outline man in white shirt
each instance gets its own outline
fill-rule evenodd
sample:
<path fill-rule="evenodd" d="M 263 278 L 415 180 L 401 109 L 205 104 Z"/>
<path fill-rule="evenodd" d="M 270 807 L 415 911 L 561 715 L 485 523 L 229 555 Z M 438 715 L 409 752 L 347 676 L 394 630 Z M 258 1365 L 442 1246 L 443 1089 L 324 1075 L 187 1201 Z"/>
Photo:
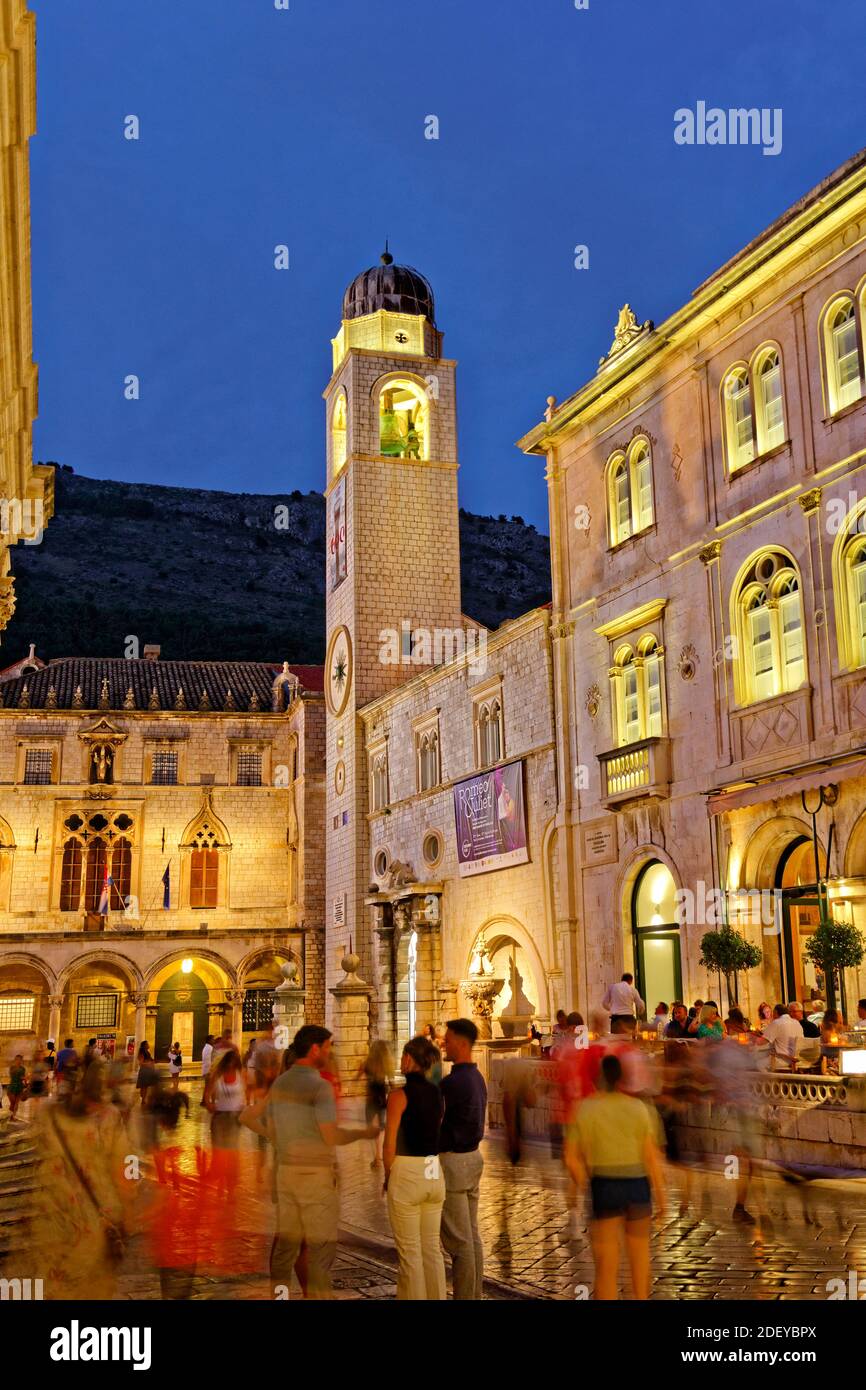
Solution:
<path fill-rule="evenodd" d="M 774 1010 L 774 1017 L 766 1026 L 763 1033 L 763 1039 L 771 1045 L 774 1067 L 779 1070 L 792 1070 L 797 1059 L 799 1044 L 804 1035 L 801 1023 L 792 1017 L 784 1005 L 775 1005 Z"/>
<path fill-rule="evenodd" d="M 201 1067 L 201 1074 L 203 1083 L 202 1096 L 200 1104 L 205 1105 L 205 1095 L 207 1088 L 209 1073 L 212 1063 L 214 1035 L 208 1035 L 202 1050 Z"/>
<path fill-rule="evenodd" d="M 633 976 L 629 973 L 624 973 L 620 981 L 610 985 L 603 999 L 603 1007 L 610 1013 L 612 1026 L 619 1018 L 634 1023 L 635 1017 L 643 1017 L 646 1012 L 646 1005 L 633 985 Z"/>

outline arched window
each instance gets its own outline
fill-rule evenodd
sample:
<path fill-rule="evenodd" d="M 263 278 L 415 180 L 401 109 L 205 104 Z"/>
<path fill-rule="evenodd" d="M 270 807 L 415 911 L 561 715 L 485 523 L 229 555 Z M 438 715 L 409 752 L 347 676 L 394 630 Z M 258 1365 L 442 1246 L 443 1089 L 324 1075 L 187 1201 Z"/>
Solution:
<path fill-rule="evenodd" d="M 639 439 L 632 447 L 629 454 L 632 498 L 632 513 L 635 520 L 635 532 L 643 530 L 653 524 L 652 472 L 651 457 L 648 442 Z"/>
<path fill-rule="evenodd" d="M 105 878 L 106 866 L 106 844 L 100 837 L 89 841 L 87 848 L 87 854 L 85 878 L 85 911 L 92 912 L 98 912 Z"/>
<path fill-rule="evenodd" d="M 332 422 L 332 471 L 335 477 L 341 470 L 345 463 L 347 455 L 347 402 L 345 393 L 341 392 L 334 407 Z"/>
<path fill-rule="evenodd" d="M 663 705 L 661 653 L 657 641 L 653 636 L 644 640 L 640 647 L 640 658 L 643 664 L 643 670 L 645 698 L 645 720 L 647 737 L 661 737 L 663 729 Z"/>
<path fill-rule="evenodd" d="M 664 728 L 663 650 L 654 636 L 649 635 L 641 640 L 636 651 L 628 645 L 622 647 L 616 652 L 611 672 L 615 733 L 618 745 L 624 746 L 648 738 L 662 737 Z"/>
<path fill-rule="evenodd" d="M 609 533 L 611 544 L 616 545 L 651 526 L 654 518 L 651 456 L 649 443 L 640 437 L 631 445 L 627 454 L 619 453 L 613 455 L 607 464 Z"/>
<path fill-rule="evenodd" d="M 863 393 L 863 357 L 862 344 L 855 303 L 851 295 L 845 294 L 832 303 L 824 314 L 824 352 L 827 374 L 827 385 L 830 413 L 834 414 L 860 399 Z"/>
<path fill-rule="evenodd" d="M 679 924 L 681 915 L 678 905 L 676 884 L 668 867 L 657 860 L 646 863 L 635 882 L 631 898 L 631 928 L 638 989 L 646 1003 L 648 1018 L 659 1001 L 669 1002 L 682 998 L 682 986 Z"/>
<path fill-rule="evenodd" d="M 220 864 L 219 841 L 216 831 L 209 823 L 202 824 L 193 838 L 190 859 L 189 892 L 189 908 L 213 909 L 219 905 L 219 872 Z"/>
<path fill-rule="evenodd" d="M 422 792 L 428 791 L 439 784 L 439 745 L 438 734 L 435 729 L 424 732 L 420 737 L 418 748 L 418 789 Z"/>
<path fill-rule="evenodd" d="M 502 758 L 502 708 L 499 699 L 492 699 L 479 705 L 476 712 L 477 728 L 477 752 L 478 766 L 483 767 L 496 763 Z"/>
<path fill-rule="evenodd" d="M 216 908 L 218 904 L 219 856 L 217 850 L 200 847 L 192 849 L 190 860 L 190 907 L 203 909 Z"/>
<path fill-rule="evenodd" d="M 789 558 L 781 553 L 765 552 L 750 566 L 740 584 L 736 602 L 736 619 L 741 657 L 738 663 L 738 695 L 742 704 L 755 703 L 799 688 L 806 679 L 806 669 L 802 601 L 798 575 Z"/>
<path fill-rule="evenodd" d="M 383 751 L 374 755 L 371 760 L 371 810 L 376 811 L 384 810 L 388 805 L 388 771 L 387 752 Z"/>
<path fill-rule="evenodd" d="M 769 452 L 783 444 L 786 436 L 781 359 L 778 349 L 771 347 L 760 350 L 755 359 L 754 378 L 757 384 L 757 446 L 759 455 Z"/>
<path fill-rule="evenodd" d="M 132 848 L 129 840 L 124 837 L 120 837 L 114 843 L 112 851 L 111 868 L 111 875 L 113 882 L 113 889 L 111 895 L 111 906 L 120 905 L 125 906 L 131 890 Z"/>
<path fill-rule="evenodd" d="M 723 382 L 723 394 L 725 414 L 726 450 L 729 473 L 734 472 L 753 460 L 756 454 L 756 442 L 752 403 L 751 379 L 748 368 L 744 365 L 738 365 L 729 371 Z"/>
<path fill-rule="evenodd" d="M 419 386 L 408 380 L 392 380 L 381 390 L 379 402 L 379 451 L 383 456 L 422 459 L 429 459 L 429 409 L 426 396 Z"/>
<path fill-rule="evenodd" d="M 609 469 L 609 507 L 611 544 L 615 545 L 628 538 L 632 534 L 631 517 L 631 504 L 628 467 L 625 457 L 621 455 L 610 462 Z"/>
<path fill-rule="evenodd" d="M 80 905 L 81 895 L 82 864 L 83 860 L 81 842 L 74 838 L 68 838 L 64 844 L 62 861 L 60 899 L 60 911 L 78 911 Z"/>

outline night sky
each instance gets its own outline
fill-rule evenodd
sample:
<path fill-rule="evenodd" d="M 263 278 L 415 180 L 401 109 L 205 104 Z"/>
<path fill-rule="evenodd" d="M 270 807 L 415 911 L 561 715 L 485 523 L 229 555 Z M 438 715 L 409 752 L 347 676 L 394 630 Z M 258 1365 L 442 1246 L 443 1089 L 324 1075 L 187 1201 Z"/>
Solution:
<path fill-rule="evenodd" d="M 548 393 L 563 399 L 591 376 L 626 299 L 642 319 L 663 320 L 712 271 L 866 141 L 866 94 L 862 80 L 866 9 L 861 0 L 690 0 L 593 0 L 580 12 L 571 0 L 297 0 L 284 12 L 270 0 L 30 0 L 38 21 L 38 132 L 32 143 L 34 349 L 41 381 L 33 457 L 65 463 L 91 477 L 274 493 L 323 487 L 323 390 L 345 284 L 377 258 L 387 235 L 396 259 L 418 267 L 433 284 L 446 355 L 458 358 L 462 504 L 474 511 L 521 515 L 547 529 L 542 465 L 522 457 L 513 441 L 540 419 Z M 674 143 L 674 111 L 698 103 L 783 109 L 783 148 L 775 158 L 754 147 L 683 147 Z M 124 377 L 140 376 L 141 399 L 124 400 Z M 589 245 L 590 270 L 573 269 L 576 244 Z M 274 246 L 289 246 L 290 270 L 274 270 Z M 439 141 L 423 138 L 428 114 L 440 119 Z M 140 119 L 140 140 L 124 139 L 124 119 Z"/>

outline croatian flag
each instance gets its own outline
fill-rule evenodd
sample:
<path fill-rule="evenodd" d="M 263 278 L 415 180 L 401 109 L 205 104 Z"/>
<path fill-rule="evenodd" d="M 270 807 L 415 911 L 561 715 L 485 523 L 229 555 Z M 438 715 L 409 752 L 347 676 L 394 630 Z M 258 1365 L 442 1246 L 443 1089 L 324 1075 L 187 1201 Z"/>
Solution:
<path fill-rule="evenodd" d="M 99 903 L 98 911 L 100 915 L 108 916 L 109 911 L 110 892 L 113 885 L 113 879 L 109 873 L 106 865 L 102 891 Z"/>
<path fill-rule="evenodd" d="M 163 910 L 170 910 L 170 862 L 166 867 L 162 878 L 162 882 L 164 887 L 163 900 Z"/>

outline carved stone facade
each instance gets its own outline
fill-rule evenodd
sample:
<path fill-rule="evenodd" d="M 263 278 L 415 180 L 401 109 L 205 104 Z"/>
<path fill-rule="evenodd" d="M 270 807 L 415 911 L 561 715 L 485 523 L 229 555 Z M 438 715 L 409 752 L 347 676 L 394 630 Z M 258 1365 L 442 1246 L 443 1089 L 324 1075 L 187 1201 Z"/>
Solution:
<path fill-rule="evenodd" d="M 197 1063 L 205 1033 L 231 1028 L 238 1043 L 260 1030 L 271 1011 L 282 964 L 294 963 L 308 1021 L 324 1019 L 324 878 L 320 839 L 324 808 L 324 706 L 321 668 L 299 667 L 291 676 L 288 707 L 281 668 L 258 663 L 191 663 L 123 659 L 57 661 L 0 679 L 0 1024 L 7 1034 L 29 1009 L 30 1026 L 20 1030 L 40 1038 L 112 1033 L 117 1047 L 144 1036 L 161 1048 L 172 1025 L 192 1030 L 183 1054 Z M 177 690 L 186 690 L 188 709 L 177 709 Z M 221 709 L 227 687 L 237 708 Z"/>
<path fill-rule="evenodd" d="M 866 153 L 853 158 L 702 286 L 656 331 L 624 310 L 612 347 L 595 378 L 545 415 L 521 445 L 544 460 L 549 491 L 553 553 L 553 624 L 573 619 L 575 633 L 560 644 L 557 725 L 562 727 L 557 822 L 563 829 L 558 915 L 579 933 L 579 1006 L 597 1007 L 608 982 L 634 967 L 651 1012 L 659 997 L 714 997 L 719 985 L 699 965 L 701 935 L 715 925 L 701 906 L 713 884 L 725 889 L 729 918 L 764 950 L 763 966 L 744 982 L 746 1005 L 822 992 L 803 950 L 820 917 L 810 818 L 800 797 L 821 785 L 838 784 L 838 800 L 818 813 L 820 883 L 828 915 L 866 927 L 866 619 L 860 617 L 860 536 L 866 528 L 864 302 L 866 271 Z M 629 437 L 650 441 L 650 467 L 642 466 L 640 511 L 621 458 Z M 779 921 L 751 921 L 743 893 L 779 889 Z M 607 532 L 574 544 L 571 519 L 586 514 L 608 515 Z M 866 992 L 866 973 L 850 971 L 846 980 L 847 1008 Z M 660 788 L 652 764 L 665 748 L 670 783 Z M 656 623 L 645 618 L 652 603 L 664 614 Z"/>

